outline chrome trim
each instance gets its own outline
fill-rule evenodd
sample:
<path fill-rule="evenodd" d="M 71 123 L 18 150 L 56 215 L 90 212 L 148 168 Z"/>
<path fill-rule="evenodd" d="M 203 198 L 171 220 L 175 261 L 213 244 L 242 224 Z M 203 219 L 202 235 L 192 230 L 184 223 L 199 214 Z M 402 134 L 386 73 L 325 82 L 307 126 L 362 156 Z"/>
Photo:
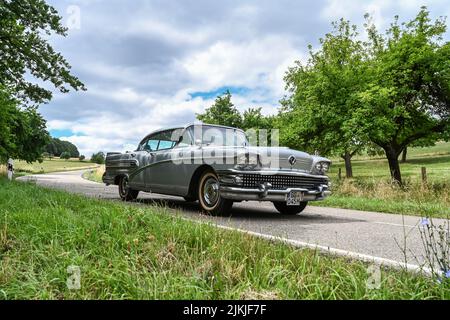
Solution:
<path fill-rule="evenodd" d="M 233 175 L 240 174 L 259 174 L 263 176 L 266 175 L 287 175 L 307 177 L 316 178 L 329 179 L 329 177 L 325 175 L 320 175 L 301 172 L 297 171 L 281 169 L 279 170 L 263 170 L 265 169 L 259 170 L 241 170 L 231 169 L 227 169 L 225 170 L 217 170 L 218 175 L 235 174 Z"/>
<path fill-rule="evenodd" d="M 317 190 L 311 190 L 300 188 L 290 188 L 282 190 L 270 189 L 251 189 L 235 187 L 225 186 L 220 185 L 220 194 L 222 198 L 238 201 L 252 200 L 263 201 L 286 201 L 286 195 L 292 191 L 297 191 L 304 192 L 305 195 L 304 198 L 305 201 L 313 201 L 322 200 L 331 195 L 331 191 L 329 191 L 327 185 L 323 185 Z"/>

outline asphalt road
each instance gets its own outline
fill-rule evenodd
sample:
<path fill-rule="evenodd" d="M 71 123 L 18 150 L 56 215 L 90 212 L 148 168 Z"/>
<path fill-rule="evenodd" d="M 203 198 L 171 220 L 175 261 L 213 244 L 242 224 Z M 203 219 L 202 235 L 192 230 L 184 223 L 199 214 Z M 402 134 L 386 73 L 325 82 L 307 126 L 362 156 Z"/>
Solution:
<path fill-rule="evenodd" d="M 275 210 L 270 202 L 248 202 L 236 203 L 233 207 L 230 217 L 211 217 L 200 214 L 198 204 L 194 203 L 187 203 L 181 198 L 155 194 L 140 193 L 139 197 L 141 205 L 164 204 L 190 219 L 209 221 L 220 226 L 243 230 L 267 237 L 275 236 L 290 240 L 296 244 L 317 245 L 323 248 L 329 248 L 339 253 L 343 251 L 349 252 L 355 256 L 362 255 L 401 262 L 405 261 L 404 255 L 399 246 L 404 246 L 406 232 L 407 261 L 409 264 L 420 265 L 425 261 L 423 247 L 418 226 L 421 218 L 412 216 L 404 216 L 404 223 L 400 215 L 341 209 L 308 206 L 302 214 L 297 216 L 282 216 Z M 31 180 L 40 185 L 64 190 L 97 198 L 119 200 L 117 186 L 109 186 L 85 180 L 81 176 L 83 171 L 68 172 L 29 176 L 18 178 L 23 181 Z M 444 221 L 436 219 L 434 223 L 439 224 Z"/>

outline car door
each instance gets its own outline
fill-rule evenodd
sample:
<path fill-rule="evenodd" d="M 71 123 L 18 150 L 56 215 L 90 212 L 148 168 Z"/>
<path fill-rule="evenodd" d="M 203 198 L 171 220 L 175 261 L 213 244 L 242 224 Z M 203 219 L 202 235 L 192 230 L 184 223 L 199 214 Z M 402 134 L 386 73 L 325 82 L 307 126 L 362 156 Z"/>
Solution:
<path fill-rule="evenodd" d="M 181 128 L 161 132 L 153 138 L 158 140 L 158 147 L 151 159 L 151 163 L 146 171 L 145 176 L 150 188 L 153 192 L 166 194 L 179 195 L 183 195 L 188 186 L 186 182 L 186 171 L 184 165 L 177 161 L 177 157 L 183 148 L 180 146 L 179 139 Z"/>
<path fill-rule="evenodd" d="M 145 171 L 150 161 L 151 156 L 148 147 L 149 139 L 144 139 L 140 144 L 137 150 L 132 152 L 130 155 L 132 159 L 136 159 L 138 162 L 138 166 L 135 171 L 131 172 L 129 176 L 129 182 L 131 187 L 138 190 L 149 191 L 146 184 L 145 175 Z"/>

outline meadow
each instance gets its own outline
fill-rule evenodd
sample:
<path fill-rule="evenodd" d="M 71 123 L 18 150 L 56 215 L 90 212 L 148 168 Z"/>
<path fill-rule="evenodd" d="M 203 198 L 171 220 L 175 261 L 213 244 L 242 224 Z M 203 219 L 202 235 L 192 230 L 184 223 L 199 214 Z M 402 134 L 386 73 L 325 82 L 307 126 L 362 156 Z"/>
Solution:
<path fill-rule="evenodd" d="M 50 160 L 46 159 L 41 163 L 38 162 L 28 163 L 26 161 L 22 161 L 18 160 L 14 161 L 15 173 L 18 176 L 29 174 L 39 174 L 56 172 L 76 170 L 80 170 L 92 168 L 99 166 L 88 161 L 80 161 L 77 159 L 71 159 L 67 160 L 54 158 Z M 0 165 L 0 173 L 5 173 L 6 168 L 4 165 Z"/>
<path fill-rule="evenodd" d="M 438 142 L 436 146 L 423 148 L 409 148 L 407 162 L 400 164 L 405 186 L 401 188 L 390 181 L 388 161 L 380 157 L 358 156 L 353 162 L 353 171 L 354 177 L 350 179 L 338 178 L 339 167 L 344 178 L 345 172 L 343 161 L 335 158 L 329 174 L 332 182 L 333 195 L 324 201 L 313 203 L 313 205 L 345 208 L 351 209 L 404 214 L 447 218 L 450 214 L 450 142 Z M 422 183 L 421 168 L 426 167 L 427 177 L 426 183 Z"/>
<path fill-rule="evenodd" d="M 450 281 L 439 282 L 430 278 L 400 270 L 382 269 L 380 285 L 374 288 L 367 285 L 371 275 L 366 263 L 323 254 L 309 249 L 294 248 L 285 244 L 268 241 L 233 231 L 217 229 L 212 225 L 187 221 L 163 207 L 135 205 L 89 198 L 25 183 L 7 182 L 3 177 L 0 181 L 0 299 L 450 299 Z M 78 268 L 80 272 L 79 286 L 69 288 L 67 284 Z"/>

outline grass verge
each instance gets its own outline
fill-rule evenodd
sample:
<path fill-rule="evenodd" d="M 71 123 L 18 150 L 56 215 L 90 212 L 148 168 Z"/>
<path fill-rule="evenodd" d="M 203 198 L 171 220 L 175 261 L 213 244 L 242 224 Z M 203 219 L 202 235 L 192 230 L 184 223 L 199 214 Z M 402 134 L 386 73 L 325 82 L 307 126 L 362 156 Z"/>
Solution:
<path fill-rule="evenodd" d="M 102 165 L 98 167 L 85 172 L 83 175 L 83 178 L 88 180 L 100 183 L 103 183 L 102 178 L 103 174 L 105 171 L 105 167 L 106 166 Z"/>
<path fill-rule="evenodd" d="M 11 299 L 450 299 L 450 282 L 439 284 L 431 279 L 401 271 L 383 270 L 379 289 L 369 290 L 366 285 L 369 276 L 366 263 L 324 255 L 308 249 L 296 249 L 284 244 L 274 243 L 236 232 L 218 229 L 210 225 L 189 222 L 166 212 L 165 208 L 149 206 L 135 206 L 88 198 L 59 191 L 47 189 L 30 184 L 11 183 L 0 178 L 0 298 Z M 78 266 L 81 271 L 81 290 L 67 290 L 68 266 Z"/>

